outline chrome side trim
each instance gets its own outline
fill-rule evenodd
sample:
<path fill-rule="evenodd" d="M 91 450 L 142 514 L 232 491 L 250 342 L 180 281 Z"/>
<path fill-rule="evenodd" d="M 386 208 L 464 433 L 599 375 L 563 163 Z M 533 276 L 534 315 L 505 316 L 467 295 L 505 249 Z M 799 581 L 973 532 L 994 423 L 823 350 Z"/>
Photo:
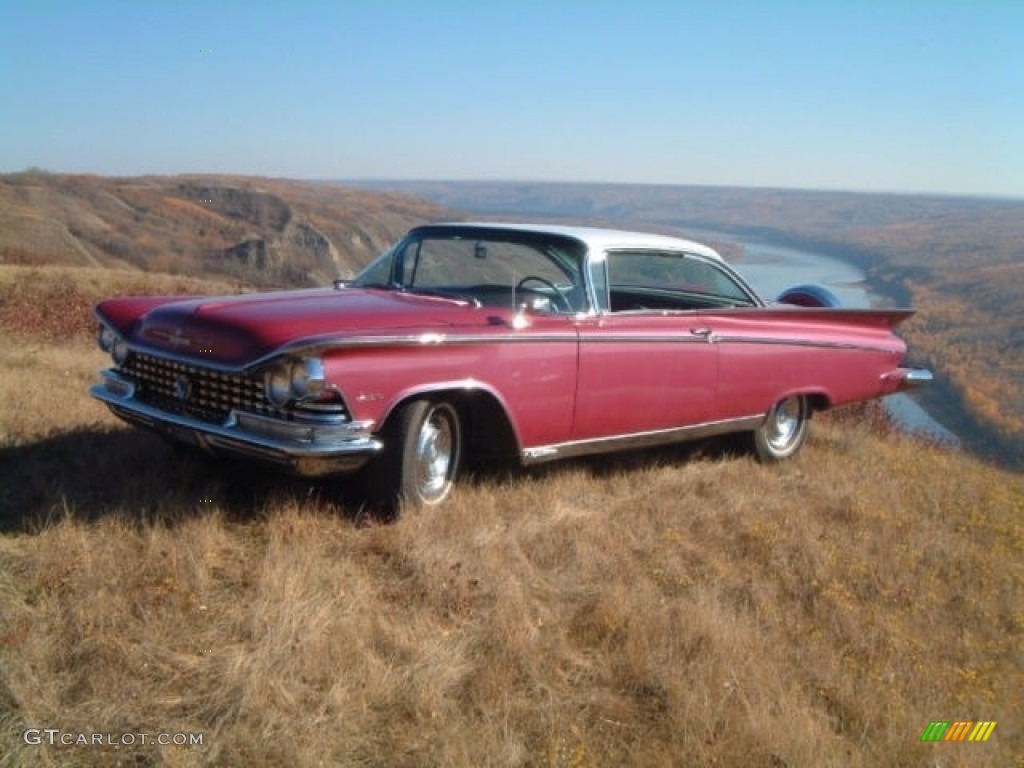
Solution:
<path fill-rule="evenodd" d="M 509 343 L 516 344 L 543 343 L 660 343 L 683 344 L 732 343 L 778 345 L 888 352 L 888 347 L 845 343 L 742 336 L 721 336 L 712 332 L 708 337 L 690 335 L 689 329 L 680 327 L 679 332 L 660 334 L 598 333 L 591 331 L 579 332 L 574 328 L 565 332 L 536 334 L 514 333 L 490 334 L 462 334 L 430 333 L 350 337 L 341 339 L 336 337 L 305 339 L 281 346 L 273 352 L 242 365 L 230 365 L 179 354 L 145 345 L 127 344 L 131 351 L 189 365 L 198 365 L 217 372 L 238 374 L 256 371 L 280 356 L 306 354 L 313 355 L 332 350 L 367 348 L 384 346 L 407 347 Z"/>
<path fill-rule="evenodd" d="M 447 334 L 439 333 L 408 335 L 366 336 L 331 341 L 321 344 L 313 342 L 315 350 L 340 348 L 388 345 L 403 346 L 422 346 L 428 344 L 529 343 L 571 342 L 577 340 L 588 343 L 652 342 L 659 343 L 721 343 L 725 342 L 864 350 L 871 351 L 891 351 L 887 346 L 782 338 L 719 335 L 710 329 L 707 337 L 702 335 L 694 337 L 689 328 L 680 327 L 678 331 L 649 334 L 634 334 L 619 332 L 569 331 L 558 333 L 530 334 Z M 307 341 L 281 347 L 273 356 L 289 353 L 294 354 Z M 245 366 L 251 369 L 259 366 L 260 360 Z"/>
<path fill-rule="evenodd" d="M 129 343 L 128 348 L 133 352 L 191 365 L 200 365 L 206 369 L 222 373 L 242 374 L 258 370 L 277 358 L 286 355 L 297 356 L 301 353 L 313 355 L 329 350 L 338 349 L 386 346 L 407 347 L 433 346 L 445 344 L 541 343 L 576 343 L 579 338 L 574 328 L 563 333 L 474 335 L 470 334 L 423 333 L 412 335 L 390 335 L 351 337 L 339 339 L 335 336 L 321 340 L 317 338 L 308 338 L 284 345 L 265 355 L 241 365 L 231 365 L 204 358 L 184 355 L 146 345 Z"/>
<path fill-rule="evenodd" d="M 558 342 L 570 342 L 575 343 L 578 339 L 577 327 L 573 326 L 564 331 L 531 334 L 517 333 L 512 331 L 496 334 L 459 334 L 436 332 L 409 334 L 382 335 L 349 337 L 340 339 L 333 337 L 324 340 L 310 339 L 301 340 L 284 345 L 274 352 L 271 358 L 284 354 L 296 354 L 297 350 L 309 348 L 319 351 L 328 349 L 351 348 L 386 345 L 393 346 L 411 346 L 415 347 L 454 344 Z M 258 367 L 260 360 L 245 366 L 249 368 Z"/>
<path fill-rule="evenodd" d="M 621 343 L 625 342 L 644 343 L 703 344 L 718 342 L 718 337 L 710 333 L 706 336 L 693 334 L 687 329 L 681 329 L 677 332 L 670 334 L 643 334 L 611 333 L 605 334 L 589 333 L 580 335 L 580 342 L 590 344 L 613 343 Z"/>
<path fill-rule="evenodd" d="M 669 333 L 636 335 L 618 332 L 604 333 L 572 325 L 564 331 L 532 334 L 519 332 L 509 326 L 501 333 L 470 334 L 429 331 L 411 333 L 340 337 L 332 333 L 303 338 L 283 345 L 249 362 L 238 365 L 224 364 L 208 358 L 199 358 L 125 340 L 129 350 L 173 361 L 196 365 L 218 372 L 239 374 L 255 371 L 284 355 L 316 355 L 329 350 L 385 346 L 412 347 L 459 344 L 530 343 L 613 343 L 630 342 L 653 343 L 735 343 L 777 345 L 890 352 L 890 347 L 877 345 L 734 335 L 719 335 L 713 331 L 707 338 L 690 338 L 688 326 Z M 766 312 L 765 307 L 731 308 L 728 313 Z M 707 310 L 679 312 L 679 317 L 707 316 Z M 570 322 L 593 316 L 583 314 L 565 318 Z M 599 313 L 598 316 L 613 317 L 623 313 Z M 109 325 L 101 315 L 95 313 L 100 322 Z"/>
<path fill-rule="evenodd" d="M 520 453 L 523 464 L 529 465 L 569 457 L 611 452 L 634 448 L 643 448 L 710 437 L 717 435 L 756 429 L 764 422 L 765 413 L 742 417 L 687 426 L 598 438 L 594 438 L 527 448 Z"/>
<path fill-rule="evenodd" d="M 733 336 L 728 336 L 715 335 L 715 342 L 720 343 L 729 343 L 775 345 L 852 350 L 879 352 L 889 352 L 894 351 L 889 347 L 879 345 L 859 344 L 843 342 L 816 341 L 806 340 L 763 337 Z"/>

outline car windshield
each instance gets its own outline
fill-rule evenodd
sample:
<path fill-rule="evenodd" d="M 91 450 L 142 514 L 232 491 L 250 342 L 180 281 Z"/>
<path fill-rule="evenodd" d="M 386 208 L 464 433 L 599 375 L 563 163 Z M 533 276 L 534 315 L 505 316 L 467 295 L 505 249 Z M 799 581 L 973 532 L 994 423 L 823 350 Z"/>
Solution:
<path fill-rule="evenodd" d="M 581 278 L 582 246 L 571 239 L 500 231 L 451 229 L 412 235 L 384 254 L 364 270 L 352 283 L 357 287 L 387 288 L 472 301 L 484 305 L 516 307 L 527 301 L 534 308 L 552 312 L 575 312 L 585 310 L 587 304 Z"/>

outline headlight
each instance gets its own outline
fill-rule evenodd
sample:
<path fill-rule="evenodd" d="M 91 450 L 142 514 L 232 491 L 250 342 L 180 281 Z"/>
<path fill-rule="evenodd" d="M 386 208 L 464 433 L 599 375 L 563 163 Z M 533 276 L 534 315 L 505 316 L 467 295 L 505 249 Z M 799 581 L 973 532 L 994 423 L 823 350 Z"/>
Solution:
<path fill-rule="evenodd" d="M 325 388 L 325 373 L 322 361 L 316 358 L 305 358 L 282 361 L 266 372 L 264 380 L 267 398 L 275 407 L 282 407 L 291 401 L 318 395 Z"/>
<path fill-rule="evenodd" d="M 283 365 L 277 365 L 265 373 L 265 389 L 268 400 L 275 406 L 280 407 L 286 405 L 291 396 L 289 372 L 287 366 Z"/>
<path fill-rule="evenodd" d="M 300 399 L 309 395 L 317 395 L 323 390 L 325 382 L 325 374 L 322 362 L 315 358 L 306 358 L 293 364 L 291 370 L 291 391 L 296 398 Z"/>
<path fill-rule="evenodd" d="M 101 322 L 97 332 L 97 340 L 98 344 L 102 350 L 110 354 L 115 365 L 120 366 L 126 359 L 129 352 L 127 344 L 118 334 L 118 333 L 106 325 Z"/>
<path fill-rule="evenodd" d="M 112 349 L 117 337 L 113 330 L 103 324 L 100 324 L 97 331 L 97 342 L 102 350 L 109 353 Z"/>

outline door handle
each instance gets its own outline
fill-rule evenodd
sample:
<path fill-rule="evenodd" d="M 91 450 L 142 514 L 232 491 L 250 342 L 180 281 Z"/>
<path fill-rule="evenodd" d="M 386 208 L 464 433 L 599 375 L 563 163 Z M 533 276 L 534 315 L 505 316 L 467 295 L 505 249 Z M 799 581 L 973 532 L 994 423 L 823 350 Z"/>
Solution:
<path fill-rule="evenodd" d="M 710 342 L 712 338 L 712 329 L 708 327 L 701 327 L 697 328 L 691 328 L 690 331 L 691 335 L 696 336 L 702 337 Z"/>

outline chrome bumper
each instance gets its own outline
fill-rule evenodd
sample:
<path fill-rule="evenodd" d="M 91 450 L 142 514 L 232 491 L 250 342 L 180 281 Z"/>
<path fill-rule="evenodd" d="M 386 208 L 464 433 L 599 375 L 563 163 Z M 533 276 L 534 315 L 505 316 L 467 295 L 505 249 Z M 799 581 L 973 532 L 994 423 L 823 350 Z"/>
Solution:
<path fill-rule="evenodd" d="M 357 470 L 382 449 L 382 443 L 371 435 L 366 422 L 348 422 L 337 424 L 290 422 L 235 410 L 223 424 L 212 424 L 185 415 L 170 413 L 141 402 L 135 398 L 135 384 L 108 370 L 101 372 L 104 381 L 90 389 L 90 395 L 107 405 L 114 414 L 129 423 L 153 430 L 176 441 L 199 448 L 210 454 L 243 457 L 271 463 L 303 476 L 316 476 Z"/>
<path fill-rule="evenodd" d="M 932 374 L 928 369 L 905 368 L 900 368 L 882 376 L 883 380 L 897 392 L 912 389 L 931 383 L 934 379 Z"/>

